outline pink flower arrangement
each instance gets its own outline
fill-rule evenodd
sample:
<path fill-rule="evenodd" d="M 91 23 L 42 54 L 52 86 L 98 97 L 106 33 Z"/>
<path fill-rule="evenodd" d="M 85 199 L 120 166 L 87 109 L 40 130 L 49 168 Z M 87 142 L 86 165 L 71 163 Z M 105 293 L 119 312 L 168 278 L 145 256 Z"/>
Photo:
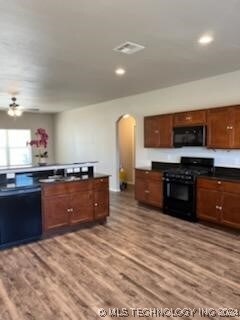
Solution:
<path fill-rule="evenodd" d="M 38 155 L 35 156 L 41 158 L 46 158 L 48 157 L 48 153 L 46 149 L 48 144 L 48 135 L 45 129 L 41 128 L 38 128 L 35 133 L 36 137 L 36 139 L 34 139 L 29 142 L 27 142 L 27 145 L 29 145 L 33 147 L 36 147 L 38 151 Z"/>

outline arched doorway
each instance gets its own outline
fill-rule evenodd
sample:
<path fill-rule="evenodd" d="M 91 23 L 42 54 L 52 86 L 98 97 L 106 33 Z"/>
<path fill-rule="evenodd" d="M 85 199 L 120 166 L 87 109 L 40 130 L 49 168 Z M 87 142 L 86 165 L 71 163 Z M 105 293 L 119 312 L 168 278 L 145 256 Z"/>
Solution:
<path fill-rule="evenodd" d="M 119 173 L 120 169 L 124 169 L 124 174 L 127 185 L 133 186 L 135 182 L 135 170 L 136 136 L 136 121 L 134 117 L 129 114 L 124 114 L 118 119 L 117 124 L 117 171 L 118 169 L 117 176 L 117 181 L 120 190 L 120 184 Z"/>

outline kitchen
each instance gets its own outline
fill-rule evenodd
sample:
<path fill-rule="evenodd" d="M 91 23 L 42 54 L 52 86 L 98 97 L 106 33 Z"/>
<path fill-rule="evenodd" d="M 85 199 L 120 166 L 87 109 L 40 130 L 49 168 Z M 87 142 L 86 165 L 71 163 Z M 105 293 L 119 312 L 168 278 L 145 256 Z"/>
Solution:
<path fill-rule="evenodd" d="M 43 319 L 97 319 L 115 316 L 137 318 L 156 308 L 165 308 L 165 317 L 175 317 L 171 310 L 182 310 L 186 317 L 202 318 L 200 310 L 204 309 L 208 317 L 219 318 L 224 312 L 236 316 L 239 311 L 239 229 L 240 141 L 239 128 L 240 82 L 238 37 L 235 32 L 240 28 L 238 13 L 240 8 L 236 0 L 226 3 L 183 0 L 180 7 L 177 0 L 169 1 L 122 1 L 68 1 L 68 5 L 55 1 L 15 1 L 0 3 L 0 23 L 2 27 L 0 46 L 1 69 L 0 84 L 0 246 L 0 319 L 8 320 Z M 118 121 L 126 115 L 131 115 L 135 121 L 135 186 L 119 192 Z M 48 135 L 47 147 L 39 153 L 36 143 L 29 144 L 40 128 Z"/>

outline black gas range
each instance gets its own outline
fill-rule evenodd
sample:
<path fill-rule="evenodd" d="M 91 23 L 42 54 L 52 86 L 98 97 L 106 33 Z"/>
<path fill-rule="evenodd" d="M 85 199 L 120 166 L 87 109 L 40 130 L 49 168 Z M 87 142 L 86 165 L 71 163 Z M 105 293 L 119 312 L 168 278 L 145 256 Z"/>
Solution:
<path fill-rule="evenodd" d="M 214 172 L 214 159 L 212 158 L 181 157 L 181 162 L 179 167 L 164 171 L 163 181 L 164 179 L 164 202 L 163 209 L 165 213 L 173 215 L 177 217 L 191 221 L 197 221 L 196 212 L 196 180 L 199 175 L 212 175 Z"/>

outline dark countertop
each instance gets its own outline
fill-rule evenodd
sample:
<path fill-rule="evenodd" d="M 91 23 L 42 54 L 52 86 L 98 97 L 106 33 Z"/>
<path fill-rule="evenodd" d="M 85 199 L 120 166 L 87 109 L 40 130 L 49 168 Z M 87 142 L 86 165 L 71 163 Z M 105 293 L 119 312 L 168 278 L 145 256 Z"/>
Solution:
<path fill-rule="evenodd" d="M 176 168 L 180 166 L 180 163 L 173 163 L 161 162 L 157 162 L 153 161 L 151 166 L 139 167 L 138 167 L 135 169 L 150 171 L 158 171 L 162 172 L 171 169 Z"/>
<path fill-rule="evenodd" d="M 221 167 L 215 167 L 215 171 L 213 175 L 201 175 L 198 177 L 202 177 L 215 180 L 232 181 L 236 182 L 240 182 L 240 170 L 239 168 Z M 151 166 L 139 167 L 136 168 L 136 169 L 149 171 L 153 171 L 164 172 L 164 171 L 176 168 L 180 166 L 180 163 L 155 162 L 153 161 Z"/>
<path fill-rule="evenodd" d="M 49 178 L 47 177 L 40 177 L 40 178 L 33 176 L 23 175 L 17 176 L 15 181 L 13 182 L 2 182 L 0 185 L 0 193 L 3 193 L 7 191 L 23 190 L 35 188 L 39 187 L 42 185 L 47 185 L 59 183 L 63 183 L 76 182 L 86 180 L 96 179 L 103 178 L 111 176 L 110 175 L 98 173 L 93 173 L 95 174 L 91 175 L 86 174 L 79 177 L 78 176 L 76 180 L 69 180 L 65 178 L 51 182 L 42 182 L 42 183 L 38 180 L 45 179 Z"/>

